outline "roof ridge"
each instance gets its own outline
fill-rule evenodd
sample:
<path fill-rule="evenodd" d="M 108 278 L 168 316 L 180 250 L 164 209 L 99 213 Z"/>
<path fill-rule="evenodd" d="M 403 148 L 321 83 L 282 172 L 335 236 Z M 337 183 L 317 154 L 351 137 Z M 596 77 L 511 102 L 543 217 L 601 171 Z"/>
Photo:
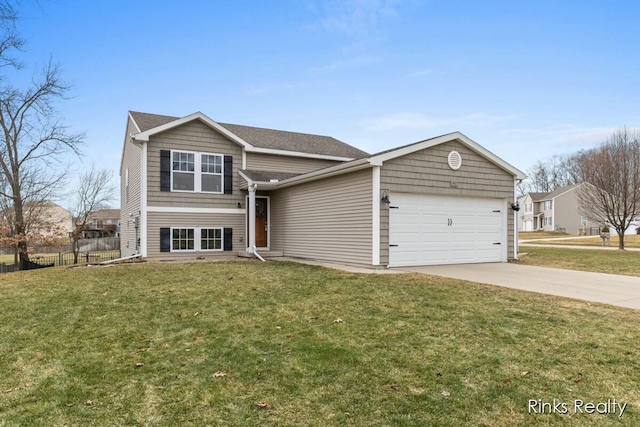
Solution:
<path fill-rule="evenodd" d="M 257 126 L 246 125 L 230 123 L 216 122 L 223 126 L 228 125 L 233 126 L 237 126 L 255 129 L 262 130 L 280 132 L 303 135 L 318 136 L 328 138 L 337 139 L 331 136 L 314 133 L 304 132 L 293 131 L 278 129 L 269 128 Z"/>

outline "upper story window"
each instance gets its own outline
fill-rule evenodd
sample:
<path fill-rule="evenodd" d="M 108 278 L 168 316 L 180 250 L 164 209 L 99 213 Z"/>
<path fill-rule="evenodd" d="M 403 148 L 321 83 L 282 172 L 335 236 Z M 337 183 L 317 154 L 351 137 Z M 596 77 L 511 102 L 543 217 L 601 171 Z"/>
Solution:
<path fill-rule="evenodd" d="M 171 187 L 173 191 L 183 191 L 221 193 L 223 192 L 223 176 L 224 168 L 222 155 L 215 154 L 179 151 L 172 151 L 172 156 Z"/>
<path fill-rule="evenodd" d="M 223 162 L 222 156 L 218 155 L 202 154 L 201 157 L 201 169 L 202 177 L 201 175 L 202 186 L 201 190 L 207 192 L 221 192 L 222 184 L 222 178 Z"/>
<path fill-rule="evenodd" d="M 544 210 L 548 210 L 552 209 L 552 200 L 548 200 L 544 202 Z"/>
<path fill-rule="evenodd" d="M 525 203 L 525 212 L 532 212 L 533 208 L 533 204 L 531 203 Z"/>

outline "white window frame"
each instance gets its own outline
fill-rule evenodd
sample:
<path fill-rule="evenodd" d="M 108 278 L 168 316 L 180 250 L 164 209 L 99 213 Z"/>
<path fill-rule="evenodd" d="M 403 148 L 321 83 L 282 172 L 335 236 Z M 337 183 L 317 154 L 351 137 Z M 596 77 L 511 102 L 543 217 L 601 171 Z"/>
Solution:
<path fill-rule="evenodd" d="M 585 216 L 581 216 L 580 221 L 581 226 L 586 226 L 588 223 L 588 218 Z"/>
<path fill-rule="evenodd" d="M 199 182 L 201 189 L 200 191 L 204 193 L 219 194 L 224 194 L 224 155 L 218 154 L 200 152 L 198 155 L 199 166 L 198 170 L 199 176 Z M 220 158 L 220 173 L 210 172 L 202 172 L 202 156 L 214 156 Z M 202 181 L 203 175 L 207 175 L 220 176 L 220 191 L 216 192 L 202 189 Z"/>
<path fill-rule="evenodd" d="M 532 212 L 533 210 L 533 204 L 531 203 L 525 203 L 525 212 Z"/>
<path fill-rule="evenodd" d="M 220 252 L 224 251 L 224 227 L 204 227 L 179 226 L 175 227 L 170 227 L 170 252 L 181 253 L 204 252 Z M 194 249 L 175 249 L 173 245 L 173 234 L 174 230 L 183 230 L 181 229 L 190 230 L 194 230 Z M 215 229 L 220 230 L 221 239 L 220 240 L 221 242 L 220 249 L 201 249 L 201 230 L 206 230 Z"/>
<path fill-rule="evenodd" d="M 552 200 L 548 200 L 544 202 L 544 210 L 550 210 L 554 207 L 553 206 Z"/>
<path fill-rule="evenodd" d="M 180 253 L 189 252 L 195 252 L 197 248 L 197 244 L 198 238 L 195 227 L 171 227 L 170 232 L 170 246 L 171 252 L 176 252 Z M 175 249 L 173 244 L 174 240 L 173 236 L 174 230 L 193 230 L 194 232 L 194 248 L 192 249 Z"/>
<path fill-rule="evenodd" d="M 544 225 L 547 226 L 547 225 L 552 226 L 553 224 L 553 218 L 550 216 L 545 216 L 544 219 Z"/>
<path fill-rule="evenodd" d="M 171 162 L 171 180 L 170 187 L 172 192 L 196 193 L 217 194 L 224 194 L 224 155 L 219 153 L 199 152 L 175 149 L 177 150 L 170 150 Z M 194 175 L 194 190 L 180 190 L 174 189 L 174 172 L 183 173 L 192 173 L 189 171 L 174 171 L 173 166 L 173 161 L 174 153 L 185 153 L 194 155 L 194 171 L 192 172 Z M 221 158 L 221 173 L 203 173 L 201 169 L 202 163 L 202 155 L 217 156 Z M 213 175 L 220 175 L 221 179 L 220 191 L 217 192 L 213 191 L 208 191 L 202 190 L 202 174 Z"/>
<path fill-rule="evenodd" d="M 204 252 L 216 252 L 223 251 L 224 249 L 224 228 L 222 227 L 202 227 L 198 229 L 199 240 L 198 238 L 198 241 L 199 251 Z M 201 244 L 202 246 L 202 230 L 219 230 L 220 232 L 220 249 L 202 249 Z"/>

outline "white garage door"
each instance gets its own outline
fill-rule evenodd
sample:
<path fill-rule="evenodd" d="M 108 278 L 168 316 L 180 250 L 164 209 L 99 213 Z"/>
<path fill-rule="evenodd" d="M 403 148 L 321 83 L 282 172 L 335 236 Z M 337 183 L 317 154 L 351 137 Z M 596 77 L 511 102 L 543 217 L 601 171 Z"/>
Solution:
<path fill-rule="evenodd" d="M 390 194 L 389 242 L 390 267 L 447 264 L 494 262 L 506 261 L 506 213 L 505 202 L 501 199 L 472 198 L 398 193 Z"/>

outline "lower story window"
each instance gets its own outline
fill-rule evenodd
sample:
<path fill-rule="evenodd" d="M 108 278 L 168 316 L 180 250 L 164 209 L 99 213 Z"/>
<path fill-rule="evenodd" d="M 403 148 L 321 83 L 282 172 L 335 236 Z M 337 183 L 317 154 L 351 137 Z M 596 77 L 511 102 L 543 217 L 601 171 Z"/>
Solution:
<path fill-rule="evenodd" d="M 199 230 L 201 234 L 200 241 L 200 250 L 222 250 L 222 228 L 203 228 Z"/>
<path fill-rule="evenodd" d="M 222 227 L 211 228 L 189 227 L 176 227 L 171 228 L 170 251 L 174 252 L 187 251 L 222 251 L 224 248 L 224 232 Z"/>
<path fill-rule="evenodd" d="M 544 220 L 544 225 L 550 225 L 548 226 L 552 225 L 552 217 L 545 217 Z"/>
<path fill-rule="evenodd" d="M 172 228 L 172 245 L 171 249 L 174 251 L 191 251 L 195 250 L 195 228 Z"/>

